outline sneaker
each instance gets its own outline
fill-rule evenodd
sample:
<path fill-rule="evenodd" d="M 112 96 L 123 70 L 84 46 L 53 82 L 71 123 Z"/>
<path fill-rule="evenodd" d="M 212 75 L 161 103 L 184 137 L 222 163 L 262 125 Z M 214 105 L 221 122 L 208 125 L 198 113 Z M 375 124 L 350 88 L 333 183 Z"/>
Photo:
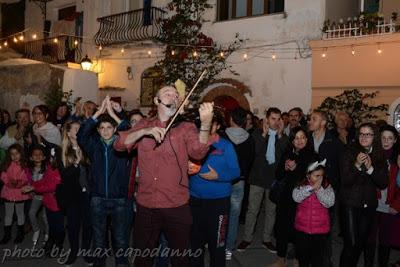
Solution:
<path fill-rule="evenodd" d="M 225 251 L 226 259 L 227 261 L 228 259 L 228 261 L 232 259 L 232 252 L 231 251 L 226 249 Z"/>
<path fill-rule="evenodd" d="M 264 242 L 263 241 L 262 246 L 272 253 L 277 253 L 277 251 L 275 245 L 271 242 Z"/>
<path fill-rule="evenodd" d="M 34 231 L 32 238 L 33 244 L 36 245 L 38 241 L 40 234 L 40 230 L 36 230 L 38 231 Z"/>
<path fill-rule="evenodd" d="M 237 251 L 242 252 L 244 252 L 246 249 L 251 243 L 246 241 L 242 241 L 239 245 L 238 244 Z"/>

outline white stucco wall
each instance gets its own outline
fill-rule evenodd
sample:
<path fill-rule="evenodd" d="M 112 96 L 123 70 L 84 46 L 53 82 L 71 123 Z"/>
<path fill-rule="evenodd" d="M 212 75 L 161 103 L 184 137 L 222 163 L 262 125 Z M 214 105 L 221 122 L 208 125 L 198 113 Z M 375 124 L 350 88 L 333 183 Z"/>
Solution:
<path fill-rule="evenodd" d="M 295 50 L 283 52 L 282 48 L 296 48 L 295 42 L 301 42 L 304 47 L 309 39 L 320 38 L 320 29 L 325 16 L 325 0 L 285 0 L 285 14 L 278 14 L 220 22 L 215 22 L 217 1 L 215 0 L 213 10 L 209 10 L 205 18 L 212 21 L 204 25 L 204 31 L 219 43 L 227 43 L 231 41 L 237 32 L 243 39 L 250 39 L 244 43 L 245 47 L 250 47 L 261 44 L 275 44 L 290 41 L 294 42 L 288 44 L 275 46 L 276 61 L 271 60 L 272 48 L 264 48 L 265 52 L 255 58 L 254 55 L 262 52 L 263 49 L 242 50 L 229 57 L 228 62 L 234 62 L 233 69 L 241 75 L 234 76 L 226 72 L 220 77 L 229 77 L 237 79 L 245 83 L 252 90 L 253 96 L 247 98 L 253 110 L 259 110 L 260 116 L 267 107 L 276 106 L 283 110 L 287 110 L 297 105 L 307 111 L 311 105 L 311 59 L 295 59 Z M 245 52 L 249 55 L 249 60 L 245 61 L 241 58 Z"/>
<path fill-rule="evenodd" d="M 72 90 L 73 95 L 72 96 L 72 101 L 77 97 L 82 97 L 82 101 L 90 100 L 98 103 L 98 80 L 97 76 L 94 72 L 78 70 L 76 69 L 71 69 L 65 68 L 63 83 L 63 88 L 62 88 L 64 92 L 68 92 Z"/>

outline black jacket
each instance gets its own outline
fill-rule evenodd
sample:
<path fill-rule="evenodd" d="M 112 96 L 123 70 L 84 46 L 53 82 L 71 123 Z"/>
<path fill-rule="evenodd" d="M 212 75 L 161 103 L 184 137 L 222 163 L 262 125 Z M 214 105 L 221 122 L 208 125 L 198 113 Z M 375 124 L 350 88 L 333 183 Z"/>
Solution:
<path fill-rule="evenodd" d="M 253 162 L 254 158 L 254 140 L 252 136 L 251 135 L 243 142 L 239 144 L 236 144 L 231 140 L 227 134 L 222 135 L 228 140 L 230 140 L 234 147 L 237 156 L 240 169 L 240 178 L 243 179 L 248 179 Z"/>
<path fill-rule="evenodd" d="M 349 207 L 358 208 L 369 207 L 376 208 L 378 203 L 377 200 L 377 190 L 386 188 L 388 180 L 388 167 L 384 155 L 378 151 L 372 151 L 371 155 L 372 165 L 374 169 L 371 175 L 364 170 L 360 170 L 355 167 L 356 156 L 362 151 L 354 145 L 347 149 L 343 158 L 342 163 L 341 174 L 342 180 L 340 194 L 340 198 L 343 204 Z"/>
<path fill-rule="evenodd" d="M 266 158 L 266 154 L 269 136 L 268 135 L 265 139 L 262 135 L 262 131 L 260 129 L 256 129 L 253 133 L 252 136 L 254 140 L 255 148 L 254 161 L 250 173 L 250 177 L 249 181 L 251 185 L 254 185 L 266 188 L 270 188 L 275 178 L 276 167 L 288 145 L 288 137 L 284 133 L 280 139 L 276 134 L 275 151 L 275 164 L 268 164 Z"/>
<path fill-rule="evenodd" d="M 325 159 L 327 160 L 326 165 L 326 175 L 330 183 L 335 190 L 339 190 L 341 178 L 340 175 L 340 160 L 343 155 L 344 151 L 344 146 L 342 142 L 329 131 L 327 129 L 324 139 L 321 144 L 319 148 L 318 154 L 321 160 Z M 313 147 L 314 145 L 314 139 L 311 133 L 310 140 Z"/>

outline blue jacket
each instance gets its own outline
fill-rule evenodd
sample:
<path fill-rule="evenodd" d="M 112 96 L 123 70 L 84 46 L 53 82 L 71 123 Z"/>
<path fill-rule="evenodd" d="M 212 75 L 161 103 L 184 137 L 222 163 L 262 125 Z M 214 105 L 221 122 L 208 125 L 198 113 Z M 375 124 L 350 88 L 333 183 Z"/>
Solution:
<path fill-rule="evenodd" d="M 93 118 L 89 118 L 82 123 L 77 135 L 77 141 L 80 146 L 88 155 L 91 162 L 90 168 L 91 172 L 90 186 L 91 195 L 93 196 L 112 199 L 122 198 L 126 198 L 128 194 L 129 174 L 129 168 L 130 164 L 127 153 L 115 151 L 113 147 L 113 142 L 106 144 L 101 138 L 96 129 L 97 122 Z"/>
<path fill-rule="evenodd" d="M 231 194 L 231 182 L 240 176 L 240 170 L 238 161 L 233 144 L 225 138 L 220 137 L 219 141 L 212 144 L 211 150 L 203 163 L 199 173 L 190 177 L 190 195 L 197 198 L 204 199 L 215 199 L 229 197 Z M 209 172 L 208 164 L 218 173 L 218 178 L 215 180 L 207 180 L 200 177 L 199 174 Z"/>

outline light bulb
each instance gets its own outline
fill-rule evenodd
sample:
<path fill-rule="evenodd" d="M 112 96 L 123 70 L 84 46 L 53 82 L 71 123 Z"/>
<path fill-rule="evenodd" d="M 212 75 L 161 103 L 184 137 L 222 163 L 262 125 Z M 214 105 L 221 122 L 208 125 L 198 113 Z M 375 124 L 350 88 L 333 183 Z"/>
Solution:
<path fill-rule="evenodd" d="M 243 56 L 244 60 L 247 60 L 248 58 L 248 54 L 246 52 Z"/>
<path fill-rule="evenodd" d="M 6 40 L 4 43 L 5 48 L 6 47 L 8 46 L 8 42 Z"/>
<path fill-rule="evenodd" d="M 24 36 L 22 34 L 19 38 L 20 41 L 23 41 L 24 40 Z"/>
<path fill-rule="evenodd" d="M 58 43 L 58 39 L 56 38 L 54 38 L 53 42 L 56 43 Z"/>
<path fill-rule="evenodd" d="M 78 44 L 78 40 L 75 40 L 74 43 L 75 46 L 79 45 Z"/>
<path fill-rule="evenodd" d="M 124 53 L 125 51 L 123 47 L 121 50 L 121 53 Z"/>
<path fill-rule="evenodd" d="M 99 46 L 99 50 L 102 50 L 103 49 L 101 45 Z"/>
<path fill-rule="evenodd" d="M 324 52 L 325 53 L 322 53 L 321 57 L 324 58 L 328 57 L 326 56 L 328 55 Z"/>
<path fill-rule="evenodd" d="M 148 50 L 147 53 L 150 57 L 152 55 L 152 51 L 150 50 Z"/>
<path fill-rule="evenodd" d="M 17 43 L 18 41 L 16 37 L 14 37 L 13 40 L 14 43 Z"/>
<path fill-rule="evenodd" d="M 274 62 L 276 59 L 276 55 L 274 53 L 271 57 L 271 58 Z"/>
<path fill-rule="evenodd" d="M 193 54 L 194 57 L 197 57 L 198 55 L 197 51 L 194 51 Z"/>
<path fill-rule="evenodd" d="M 36 39 L 37 37 L 36 33 L 35 35 L 34 33 L 32 36 L 32 39 Z"/>
<path fill-rule="evenodd" d="M 171 53 L 172 56 L 176 55 L 175 54 L 175 50 L 172 50 Z"/>
<path fill-rule="evenodd" d="M 224 57 L 224 53 L 222 52 L 220 52 L 220 57 L 223 58 Z"/>

